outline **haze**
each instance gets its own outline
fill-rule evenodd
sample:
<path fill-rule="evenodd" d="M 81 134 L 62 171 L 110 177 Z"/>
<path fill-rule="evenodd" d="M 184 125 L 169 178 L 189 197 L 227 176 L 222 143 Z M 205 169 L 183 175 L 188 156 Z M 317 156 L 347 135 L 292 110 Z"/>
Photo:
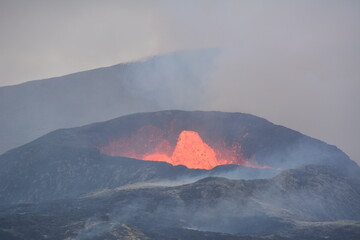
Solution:
<path fill-rule="evenodd" d="M 201 106 L 194 106 L 194 109 L 248 112 L 266 118 L 271 121 L 294 129 L 337 146 L 346 152 L 354 160 L 360 163 L 360 106 L 360 1 L 355 0 L 291 1 L 141 1 L 40 1 L 0 0 L 0 28 L 1 32 L 0 45 L 0 86 L 12 85 L 27 81 L 58 76 L 74 72 L 136 60 L 155 55 L 182 50 L 202 48 L 219 48 L 223 51 L 212 76 L 199 94 L 205 95 Z"/>

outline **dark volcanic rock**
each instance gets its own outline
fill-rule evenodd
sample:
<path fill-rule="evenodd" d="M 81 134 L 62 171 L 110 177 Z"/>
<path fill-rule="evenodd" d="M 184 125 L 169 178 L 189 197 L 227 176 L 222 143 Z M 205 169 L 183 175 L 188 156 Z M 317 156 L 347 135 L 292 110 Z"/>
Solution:
<path fill-rule="evenodd" d="M 118 157 L 112 157 L 104 155 L 93 149 L 87 149 L 41 145 L 41 149 L 37 150 L 30 147 L 26 150 L 32 154 L 26 154 L 24 158 L 17 158 L 7 154 L 1 159 L 0 180 L 1 178 L 0 187 L 1 191 L 0 200 L 0 204 L 11 203 L 32 202 L 73 197 L 83 193 L 102 189 L 113 188 L 128 184 L 150 180 L 163 179 L 175 179 L 181 176 L 194 174 L 203 172 L 195 170 L 191 171 L 182 166 L 173 166 L 167 163 L 161 162 L 150 162 Z"/>
<path fill-rule="evenodd" d="M 44 239 L 48 238 L 53 239 L 124 239 L 131 236 L 136 239 L 275 239 L 356 239 L 360 230 L 360 181 L 342 175 L 330 167 L 316 166 L 307 166 L 293 170 L 288 170 L 273 178 L 264 180 L 233 180 L 211 177 L 200 180 L 194 183 L 175 187 L 135 187 L 131 189 L 116 190 L 72 199 L 52 201 L 37 204 L 15 205 L 0 210 L 0 236 L 7 236 L 11 239 Z M 314 211 L 315 204 L 319 209 Z"/>

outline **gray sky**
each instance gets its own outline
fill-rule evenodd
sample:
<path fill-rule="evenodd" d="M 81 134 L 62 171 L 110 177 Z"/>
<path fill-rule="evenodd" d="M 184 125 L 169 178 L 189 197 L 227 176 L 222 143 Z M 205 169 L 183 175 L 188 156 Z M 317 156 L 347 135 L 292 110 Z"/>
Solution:
<path fill-rule="evenodd" d="M 221 59 L 214 75 L 202 94 L 207 95 L 209 100 L 203 104 L 203 109 L 246 112 L 255 114 L 327 142 L 336 145 L 360 163 L 360 1 L 356 0 L 299 0 L 197 1 L 117 1 L 105 0 L 99 1 L 0 0 L 0 86 L 62 75 L 73 72 L 135 60 L 148 56 L 180 50 L 210 47 L 220 47 L 227 50 Z"/>

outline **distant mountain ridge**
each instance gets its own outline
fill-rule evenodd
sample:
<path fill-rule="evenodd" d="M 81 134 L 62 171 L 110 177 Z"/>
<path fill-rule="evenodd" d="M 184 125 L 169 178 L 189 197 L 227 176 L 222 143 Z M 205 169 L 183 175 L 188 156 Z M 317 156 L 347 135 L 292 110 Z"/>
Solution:
<path fill-rule="evenodd" d="M 121 64 L 67 75 L 43 80 L 32 81 L 12 86 L 0 87 L 0 154 L 15 147 L 19 146 L 56 129 L 79 126 L 93 122 L 111 119 L 121 115 L 137 112 L 181 108 L 194 108 L 201 100 L 201 95 L 193 93 L 200 90 L 203 82 L 211 72 L 219 53 L 217 49 L 202 49 L 198 50 L 177 52 L 166 55 L 148 58 L 142 61 Z"/>

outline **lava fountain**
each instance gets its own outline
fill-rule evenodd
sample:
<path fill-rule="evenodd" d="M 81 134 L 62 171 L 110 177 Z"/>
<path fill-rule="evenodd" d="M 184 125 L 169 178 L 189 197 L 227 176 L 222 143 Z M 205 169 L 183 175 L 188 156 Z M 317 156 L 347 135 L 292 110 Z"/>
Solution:
<path fill-rule="evenodd" d="M 144 156 L 144 160 L 160 161 L 164 161 L 169 163 L 173 165 L 184 165 L 190 168 L 212 169 L 216 166 L 229 163 L 223 160 L 217 159 L 215 151 L 208 145 L 204 142 L 197 132 L 191 131 L 182 131 L 179 136 L 174 151 L 170 157 L 166 155 L 162 154 L 150 154 Z"/>
<path fill-rule="evenodd" d="M 118 140 L 112 141 L 106 146 L 99 147 L 100 151 L 105 154 L 115 156 L 120 156 L 133 158 L 150 161 L 160 161 L 167 162 L 175 166 L 178 165 L 183 165 L 189 168 L 198 169 L 211 169 L 217 166 L 227 164 L 233 164 L 256 168 L 271 168 L 268 166 L 261 166 L 253 159 L 246 159 L 240 154 L 241 146 L 235 145 L 228 149 L 224 144 L 218 144 L 216 149 L 208 145 L 201 137 L 198 132 L 185 130 L 181 131 L 174 147 L 170 142 L 164 138 L 164 133 L 159 129 L 149 126 L 148 127 L 141 129 L 138 133 L 128 138 L 123 138 Z M 142 149 L 140 151 L 135 149 Z"/>

